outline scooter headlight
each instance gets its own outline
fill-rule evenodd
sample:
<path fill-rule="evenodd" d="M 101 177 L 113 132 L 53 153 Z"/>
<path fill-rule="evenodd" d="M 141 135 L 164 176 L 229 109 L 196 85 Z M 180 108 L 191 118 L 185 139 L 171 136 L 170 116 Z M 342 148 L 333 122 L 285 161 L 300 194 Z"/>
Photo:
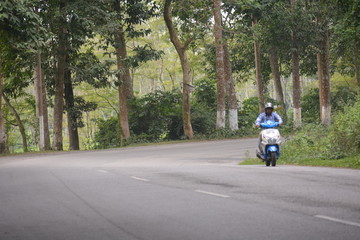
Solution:
<path fill-rule="evenodd" d="M 276 138 L 269 138 L 267 139 L 269 144 L 276 144 L 277 142 Z"/>

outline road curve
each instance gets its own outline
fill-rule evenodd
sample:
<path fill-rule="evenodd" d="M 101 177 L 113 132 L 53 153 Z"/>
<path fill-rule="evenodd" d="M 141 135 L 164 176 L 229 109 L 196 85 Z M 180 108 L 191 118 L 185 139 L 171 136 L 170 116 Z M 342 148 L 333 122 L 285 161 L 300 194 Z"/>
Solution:
<path fill-rule="evenodd" d="M 246 157 L 254 155 L 256 139 L 233 140 L 175 144 L 96 151 L 69 152 L 50 154 L 32 154 L 0 158 L 0 240 L 20 239 L 33 240 L 73 239 L 168 240 L 194 240 L 287 239 L 360 239 L 360 174 L 359 170 L 287 166 L 267 167 L 262 165 L 248 166 L 238 166 L 239 162 Z"/>

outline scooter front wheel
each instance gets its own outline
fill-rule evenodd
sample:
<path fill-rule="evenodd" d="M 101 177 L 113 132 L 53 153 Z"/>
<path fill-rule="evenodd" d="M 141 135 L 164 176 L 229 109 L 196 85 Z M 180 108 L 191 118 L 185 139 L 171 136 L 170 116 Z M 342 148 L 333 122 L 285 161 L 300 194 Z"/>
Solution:
<path fill-rule="evenodd" d="M 271 159 L 267 159 L 265 160 L 266 166 L 270 166 L 271 163 Z"/>
<path fill-rule="evenodd" d="M 271 156 L 270 154 L 271 160 L 271 164 L 274 168 L 276 166 L 277 156 L 276 152 L 271 152 Z M 269 160 L 269 164 L 270 166 L 270 162 Z"/>

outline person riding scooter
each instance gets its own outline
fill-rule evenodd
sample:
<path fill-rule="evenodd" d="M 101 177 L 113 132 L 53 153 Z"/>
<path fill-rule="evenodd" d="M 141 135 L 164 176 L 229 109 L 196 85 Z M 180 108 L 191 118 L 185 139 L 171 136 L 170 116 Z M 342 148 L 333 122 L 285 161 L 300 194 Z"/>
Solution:
<path fill-rule="evenodd" d="M 283 122 L 282 118 L 277 114 L 278 113 L 273 112 L 274 108 L 272 104 L 273 103 L 266 103 L 265 106 L 265 112 L 261 113 L 257 118 L 255 122 L 256 127 L 260 128 L 261 127 L 261 123 L 263 123 L 266 121 L 270 120 L 276 122 L 278 122 L 279 126 L 281 126 Z M 260 143 L 261 143 L 262 139 L 261 138 L 262 136 L 260 132 L 258 144 L 260 153 L 261 155 L 263 154 L 263 150 Z"/>

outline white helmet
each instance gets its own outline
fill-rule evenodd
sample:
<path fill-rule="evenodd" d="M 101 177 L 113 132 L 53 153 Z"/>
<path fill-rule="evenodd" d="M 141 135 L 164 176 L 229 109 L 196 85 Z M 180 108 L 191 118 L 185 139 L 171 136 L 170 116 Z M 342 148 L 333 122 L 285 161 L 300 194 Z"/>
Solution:
<path fill-rule="evenodd" d="M 270 103 L 266 103 L 265 105 L 265 109 L 272 108 L 270 109 L 274 109 L 273 104 L 269 102 Z"/>

